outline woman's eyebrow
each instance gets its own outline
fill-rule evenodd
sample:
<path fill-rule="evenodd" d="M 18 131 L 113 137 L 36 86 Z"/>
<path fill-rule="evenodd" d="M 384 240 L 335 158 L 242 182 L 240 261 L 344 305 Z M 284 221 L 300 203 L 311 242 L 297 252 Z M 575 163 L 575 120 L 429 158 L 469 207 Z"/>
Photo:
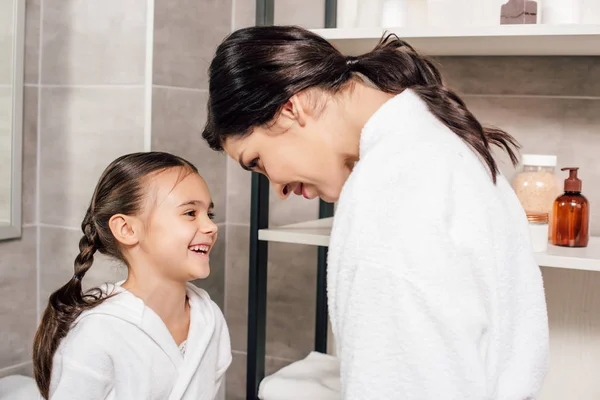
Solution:
<path fill-rule="evenodd" d="M 238 161 L 241 168 L 247 171 L 250 171 L 251 173 L 251 169 L 246 166 L 243 161 L 243 157 L 244 151 L 242 151 L 239 156 Z"/>

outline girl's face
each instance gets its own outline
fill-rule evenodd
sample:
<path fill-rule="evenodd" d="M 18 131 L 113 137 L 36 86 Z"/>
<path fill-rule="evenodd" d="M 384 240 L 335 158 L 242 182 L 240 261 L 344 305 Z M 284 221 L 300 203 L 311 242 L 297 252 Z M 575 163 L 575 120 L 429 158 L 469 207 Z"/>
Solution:
<path fill-rule="evenodd" d="M 255 128 L 250 135 L 243 137 L 230 137 L 224 143 L 224 150 L 245 169 L 261 173 L 269 179 L 281 198 L 286 198 L 292 193 L 309 198 L 319 197 L 328 202 L 337 201 L 342 188 L 350 173 L 355 160 L 348 159 L 347 154 L 357 153 L 358 141 L 349 149 L 344 147 L 346 139 L 352 136 L 348 133 L 352 128 L 333 103 L 326 108 L 317 113 L 314 105 L 308 105 L 295 95 L 284 107 L 274 123 L 267 126 Z"/>
<path fill-rule="evenodd" d="M 147 178 L 151 187 L 148 193 L 146 213 L 143 217 L 143 225 L 139 239 L 139 250 L 148 265 L 154 268 L 164 278 L 176 281 L 186 281 L 205 278 L 210 274 L 209 258 L 217 237 L 218 226 L 213 222 L 213 205 L 207 184 L 198 174 L 182 168 L 172 168 Z"/>

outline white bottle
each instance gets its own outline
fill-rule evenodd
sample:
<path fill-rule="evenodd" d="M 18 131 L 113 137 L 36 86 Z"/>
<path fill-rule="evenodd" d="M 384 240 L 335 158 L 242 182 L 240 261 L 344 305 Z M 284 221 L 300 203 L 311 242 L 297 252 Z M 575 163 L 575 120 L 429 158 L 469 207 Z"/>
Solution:
<path fill-rule="evenodd" d="M 382 12 L 383 0 L 358 0 L 358 5 L 357 28 L 381 28 L 381 18 Z"/>
<path fill-rule="evenodd" d="M 467 1 L 465 0 L 428 0 L 427 10 L 428 12 L 428 25 L 432 27 L 459 27 L 464 26 L 467 21 L 464 14 L 468 12 L 466 5 Z"/>
<path fill-rule="evenodd" d="M 356 28 L 358 25 L 358 0 L 337 0 L 337 17 L 336 26 L 337 28 L 348 29 Z"/>
<path fill-rule="evenodd" d="M 402 27 L 407 25 L 408 15 L 407 0 L 383 0 L 382 2 L 381 21 L 380 26 L 384 28 Z"/>
<path fill-rule="evenodd" d="M 541 5 L 542 11 L 542 22 L 545 24 L 579 24 L 582 20 L 583 0 L 543 0 Z"/>

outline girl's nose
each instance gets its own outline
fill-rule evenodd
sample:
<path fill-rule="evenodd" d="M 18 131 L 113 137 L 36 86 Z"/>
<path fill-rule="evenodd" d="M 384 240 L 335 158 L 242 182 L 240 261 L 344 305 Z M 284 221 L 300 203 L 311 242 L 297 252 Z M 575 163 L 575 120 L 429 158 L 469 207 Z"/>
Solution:
<path fill-rule="evenodd" d="M 214 234 L 218 232 L 218 228 L 217 224 L 215 224 L 213 220 L 209 219 L 206 219 L 205 223 L 204 221 L 201 228 L 202 232 L 208 235 L 210 235 Z"/>

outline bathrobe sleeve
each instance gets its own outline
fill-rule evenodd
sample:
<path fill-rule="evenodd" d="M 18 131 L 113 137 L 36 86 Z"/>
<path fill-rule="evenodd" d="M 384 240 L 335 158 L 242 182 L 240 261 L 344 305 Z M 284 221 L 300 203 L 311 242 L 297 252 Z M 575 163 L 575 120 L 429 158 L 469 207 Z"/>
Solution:
<path fill-rule="evenodd" d="M 53 368 L 61 368 L 58 374 L 53 374 L 53 380 L 56 375 L 56 381 L 52 383 L 53 387 L 50 398 L 52 400 L 79 400 L 83 399 L 90 400 L 97 400 L 106 399 L 112 387 L 112 381 L 99 373 L 91 369 L 90 366 L 82 365 L 75 361 L 63 358 L 59 362 L 55 362 Z"/>
<path fill-rule="evenodd" d="M 393 162 L 386 165 L 392 172 L 363 174 L 354 189 L 351 231 L 347 234 L 356 249 L 345 274 L 337 279 L 346 281 L 345 309 L 340 312 L 340 341 L 338 349 L 340 353 L 343 399 L 349 400 L 409 399 L 480 400 L 485 397 L 485 380 L 481 341 L 486 325 L 486 299 L 479 289 L 474 264 L 458 251 L 449 236 L 453 203 L 460 200 L 453 191 L 451 167 L 437 166 L 433 175 L 420 175 L 420 165 L 397 165 Z"/>
<path fill-rule="evenodd" d="M 103 335 L 104 330 L 102 324 L 104 320 L 100 318 L 86 318 L 74 327 L 67 337 L 59 347 L 53 359 L 52 373 L 50 389 L 50 400 L 79 400 L 84 399 L 88 400 L 105 399 L 113 388 L 114 380 L 114 369 L 112 361 L 105 346 L 110 346 Z"/>

